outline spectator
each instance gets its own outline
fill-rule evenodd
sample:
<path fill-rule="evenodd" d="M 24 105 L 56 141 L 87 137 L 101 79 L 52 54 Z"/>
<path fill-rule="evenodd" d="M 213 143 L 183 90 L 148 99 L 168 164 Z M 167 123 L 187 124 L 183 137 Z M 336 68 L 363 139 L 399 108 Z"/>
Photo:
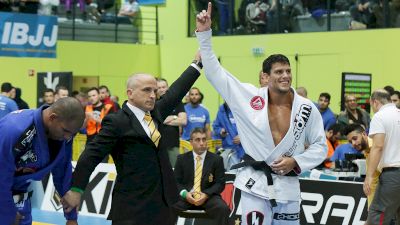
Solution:
<path fill-rule="evenodd" d="M 324 163 L 323 163 L 325 168 L 332 168 L 333 166 L 331 161 L 330 160 L 339 144 L 339 140 L 342 134 L 342 126 L 339 124 L 333 124 L 327 128 L 325 132 L 326 134 L 326 140 L 328 148 L 327 157 Z"/>
<path fill-rule="evenodd" d="M 168 134 L 168 139 L 166 139 L 166 146 L 168 153 L 169 158 L 171 165 L 175 165 L 176 160 L 179 153 L 180 140 L 179 139 L 179 127 L 187 125 L 187 115 L 184 106 L 182 102 L 180 102 L 164 121 L 166 133 Z M 169 88 L 167 80 L 160 78 L 162 79 L 157 79 L 157 99 L 161 99 L 163 95 L 167 92 Z"/>
<path fill-rule="evenodd" d="M 56 15 L 56 10 L 60 3 L 60 1 L 58 0 L 39 0 L 40 4 L 40 7 L 38 11 L 38 14 L 43 15 Z"/>
<path fill-rule="evenodd" d="M 368 131 L 370 120 L 370 115 L 363 109 L 359 108 L 357 103 L 357 99 L 354 94 L 349 94 L 345 96 L 345 110 L 339 114 L 337 119 L 338 123 L 343 125 L 344 126 L 351 124 L 356 123 L 363 125 L 366 129 Z"/>
<path fill-rule="evenodd" d="M 182 198 L 173 206 L 173 210 L 177 213 L 190 209 L 204 209 L 209 216 L 218 221 L 217 225 L 228 225 L 230 210 L 220 195 L 225 186 L 225 177 L 223 159 L 217 155 L 207 151 L 207 130 L 203 128 L 195 128 L 190 135 L 190 142 L 193 147 L 193 151 L 178 156 L 174 172 L 180 194 Z M 174 217 L 176 221 L 177 216 Z"/>
<path fill-rule="evenodd" d="M 55 102 L 55 92 L 51 89 L 46 89 L 43 93 L 43 100 L 44 104 L 51 105 Z"/>
<path fill-rule="evenodd" d="M 132 24 L 134 21 L 139 11 L 139 5 L 137 1 L 135 0 L 127 0 L 129 1 L 125 1 L 123 5 L 121 7 L 117 16 L 117 22 L 121 24 Z"/>
<path fill-rule="evenodd" d="M 297 94 L 305 98 L 308 98 L 307 93 L 307 89 L 304 87 L 298 87 L 296 90 Z"/>
<path fill-rule="evenodd" d="M 268 85 L 268 76 L 261 70 L 259 74 L 259 81 L 260 87 L 267 87 Z"/>
<path fill-rule="evenodd" d="M 62 85 L 58 86 L 57 85 L 55 92 L 55 101 L 56 101 L 61 98 L 68 97 L 69 95 L 69 90 L 64 86 L 60 86 Z"/>
<path fill-rule="evenodd" d="M 393 94 L 395 90 L 392 86 L 388 85 L 384 87 L 384 91 L 385 90 L 390 94 L 388 95 L 393 95 Z"/>
<path fill-rule="evenodd" d="M 15 101 L 17 105 L 20 110 L 23 109 L 29 109 L 29 105 L 21 98 L 22 92 L 21 88 L 15 88 L 15 94 L 16 92 L 14 100 Z"/>
<path fill-rule="evenodd" d="M 354 148 L 360 151 L 363 151 L 367 159 L 367 167 L 368 165 L 368 158 L 370 151 L 371 146 L 372 148 L 372 139 L 369 138 L 365 130 L 361 125 L 357 124 L 352 124 L 347 126 L 343 133 L 347 138 L 348 141 L 352 144 L 353 148 Z M 378 184 L 380 172 L 377 169 L 374 174 L 373 185 L 371 185 L 371 195 L 367 196 L 368 203 L 368 207 L 369 207 L 373 199 L 373 198 L 377 184 Z"/>
<path fill-rule="evenodd" d="M 391 102 L 395 104 L 397 108 L 400 108 L 400 92 L 398 91 L 394 91 L 390 98 L 391 98 Z"/>
<path fill-rule="evenodd" d="M 231 166 L 240 162 L 244 154 L 244 150 L 241 144 L 240 139 L 236 125 L 236 122 L 234 118 L 231 110 L 226 102 L 220 106 L 215 120 L 213 123 L 213 127 L 214 139 L 222 139 L 222 146 L 224 149 L 223 155 L 225 168 L 227 170 L 229 170 Z"/>
<path fill-rule="evenodd" d="M 11 83 L 7 82 L 6 82 L 1 85 L 0 104 L 0 118 L 4 117 L 4 116 L 13 111 L 18 110 L 18 107 L 14 100 L 13 100 L 10 98 L 13 87 L 12 87 Z"/>
<path fill-rule="evenodd" d="M 76 0 L 65 0 L 65 5 L 66 15 L 68 19 L 72 19 L 72 16 L 71 7 L 75 7 L 74 4 L 75 3 L 76 5 Z M 78 0 L 82 18 L 82 20 L 86 21 L 87 19 L 86 5 L 86 1 L 84 0 Z"/>
<path fill-rule="evenodd" d="M 324 126 L 324 130 L 326 130 L 331 126 L 336 123 L 336 117 L 329 107 L 331 97 L 329 93 L 324 93 L 326 92 L 322 93 L 321 93 L 318 100 L 318 104 L 316 105 L 320 112 L 322 117 Z"/>
<path fill-rule="evenodd" d="M 111 104 L 103 104 L 100 100 L 99 94 L 99 90 L 95 87 L 89 89 L 87 93 L 89 102 L 90 104 L 86 105 L 85 109 L 86 119 L 87 136 L 87 140 L 86 144 L 87 144 L 93 141 L 94 137 L 98 134 L 101 128 L 101 123 L 104 117 L 109 113 L 112 106 Z"/>
<path fill-rule="evenodd" d="M 189 94 L 189 101 L 190 102 L 185 105 L 185 110 L 187 114 L 187 122 L 186 126 L 183 126 L 183 130 L 182 137 L 180 137 L 184 140 L 189 140 L 190 138 L 190 134 L 193 129 L 197 127 L 202 127 L 206 129 L 207 131 L 207 138 L 211 140 L 210 119 L 209 112 L 206 108 L 201 105 L 201 103 L 203 99 L 203 95 L 198 88 L 194 87 L 190 89 Z"/>
<path fill-rule="evenodd" d="M 372 12 L 371 8 L 373 5 L 374 4 L 373 1 L 367 0 L 357 0 L 355 4 L 356 5 L 351 6 L 350 9 L 350 13 L 352 17 L 352 19 L 356 21 L 366 25 L 368 27 L 366 28 L 370 28 L 374 26 L 376 26 L 372 24 L 374 19 L 374 16 Z"/>
<path fill-rule="evenodd" d="M 103 85 L 102 85 L 98 88 L 100 93 L 100 98 L 104 105 L 105 104 L 111 104 L 113 106 L 112 109 L 113 112 L 117 112 L 120 108 L 120 106 L 115 102 L 111 100 L 110 96 L 110 92 L 107 86 Z"/>
<path fill-rule="evenodd" d="M 218 35 L 225 35 L 229 33 L 228 30 L 229 29 L 233 28 L 234 24 L 234 14 L 233 14 L 235 6 L 234 7 L 235 0 L 219 0 L 215 2 L 218 9 L 219 17 Z"/>

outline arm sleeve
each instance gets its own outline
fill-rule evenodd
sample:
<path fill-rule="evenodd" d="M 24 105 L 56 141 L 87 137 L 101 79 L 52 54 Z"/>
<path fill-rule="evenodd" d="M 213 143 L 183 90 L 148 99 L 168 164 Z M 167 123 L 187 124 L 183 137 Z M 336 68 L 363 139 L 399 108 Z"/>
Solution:
<path fill-rule="evenodd" d="M 179 155 L 175 164 L 174 170 L 174 174 L 176 181 L 178 189 L 178 192 L 180 192 L 185 188 L 183 184 L 183 180 L 184 178 L 183 173 L 184 171 L 182 162 L 183 158 L 182 159 L 183 155 Z M 191 190 L 186 190 L 189 191 Z"/>
<path fill-rule="evenodd" d="M 53 178 L 53 182 L 57 191 L 60 195 L 60 196 L 64 196 L 67 191 L 70 190 L 72 179 L 72 167 L 71 163 L 72 157 L 72 149 L 73 139 L 65 144 L 64 153 L 65 153 L 63 158 L 61 162 L 56 165 L 57 166 L 53 168 L 52 172 Z M 65 213 L 64 211 L 64 215 L 67 220 L 77 220 L 77 214 L 76 210 L 73 210 L 69 213 Z"/>
<path fill-rule="evenodd" d="M 170 114 L 175 107 L 181 102 L 183 98 L 195 82 L 200 75 L 199 71 L 190 65 L 181 75 L 170 87 L 160 100 L 156 101 L 156 106 L 160 111 L 162 119 L 165 120 Z"/>
<path fill-rule="evenodd" d="M 72 179 L 72 187 L 76 187 L 84 191 L 89 181 L 90 176 L 96 167 L 103 159 L 107 155 L 113 150 L 117 143 L 118 138 L 119 134 L 118 123 L 113 118 L 119 113 L 107 115 L 102 122 L 102 128 L 99 133 L 95 138 L 95 141 L 91 142 L 87 144 L 85 149 L 79 159 L 76 166 Z"/>
<path fill-rule="evenodd" d="M 305 141 L 310 144 L 308 148 L 301 154 L 293 156 L 300 168 L 299 172 L 309 170 L 317 166 L 322 163 L 325 159 L 327 154 L 327 149 L 326 138 L 324 130 L 321 116 L 317 108 L 312 104 L 312 110 L 310 118 L 305 131 L 306 133 Z"/>
<path fill-rule="evenodd" d="M 0 128 L 3 132 L 0 137 L 0 163 L 1 167 L 0 172 L 0 220 L 2 224 L 13 224 L 15 220 L 17 210 L 14 203 L 12 195 L 13 178 L 15 170 L 14 158 L 13 151 L 13 145 L 12 141 L 18 137 L 12 137 L 16 135 L 9 134 L 12 132 L 4 132 L 8 128 L 5 125 L 5 120 L 1 120 L 0 124 Z"/>
<path fill-rule="evenodd" d="M 217 155 L 217 159 L 215 160 L 216 168 L 214 176 L 215 174 L 215 180 L 216 178 L 214 185 L 204 190 L 201 191 L 205 193 L 209 196 L 213 195 L 218 195 L 224 190 L 225 186 L 225 173 L 223 161 L 222 157 L 218 156 Z"/>

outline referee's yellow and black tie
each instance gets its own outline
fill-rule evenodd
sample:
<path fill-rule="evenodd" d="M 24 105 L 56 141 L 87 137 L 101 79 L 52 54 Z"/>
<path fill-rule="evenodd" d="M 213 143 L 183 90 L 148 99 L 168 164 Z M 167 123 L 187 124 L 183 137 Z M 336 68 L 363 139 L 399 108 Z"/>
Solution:
<path fill-rule="evenodd" d="M 193 188 L 194 192 L 194 199 L 198 199 L 200 198 L 201 186 L 202 169 L 201 158 L 202 160 L 201 156 L 198 155 L 196 158 L 196 164 L 194 180 L 194 184 Z"/>
<path fill-rule="evenodd" d="M 159 131 L 158 131 L 152 118 L 150 114 L 148 113 L 146 113 L 144 119 L 146 121 L 149 128 L 150 133 L 150 137 L 154 144 L 158 147 L 159 141 L 161 137 L 161 135 Z"/>

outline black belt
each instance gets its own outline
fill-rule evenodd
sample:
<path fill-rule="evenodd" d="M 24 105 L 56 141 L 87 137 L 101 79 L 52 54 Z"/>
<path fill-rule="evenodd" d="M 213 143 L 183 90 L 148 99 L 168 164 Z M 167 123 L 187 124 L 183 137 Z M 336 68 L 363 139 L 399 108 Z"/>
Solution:
<path fill-rule="evenodd" d="M 386 167 L 381 170 L 384 172 L 393 171 L 400 170 L 400 167 Z"/>
<path fill-rule="evenodd" d="M 15 204 L 20 202 L 25 201 L 30 198 L 32 197 L 33 191 L 28 192 L 15 194 L 13 194 L 13 199 Z"/>
<path fill-rule="evenodd" d="M 267 178 L 268 184 L 268 186 L 272 187 L 273 185 L 272 173 L 279 175 L 280 174 L 275 173 L 268 164 L 264 161 L 257 161 L 247 154 L 246 153 L 243 157 L 243 162 L 234 165 L 229 169 L 236 169 L 250 166 L 255 170 L 259 171 L 263 171 Z M 269 200 L 272 206 L 273 207 L 277 206 L 276 201 L 274 197 L 270 198 Z M 290 172 L 284 175 L 285 176 L 298 176 L 294 171 L 290 171 Z"/>

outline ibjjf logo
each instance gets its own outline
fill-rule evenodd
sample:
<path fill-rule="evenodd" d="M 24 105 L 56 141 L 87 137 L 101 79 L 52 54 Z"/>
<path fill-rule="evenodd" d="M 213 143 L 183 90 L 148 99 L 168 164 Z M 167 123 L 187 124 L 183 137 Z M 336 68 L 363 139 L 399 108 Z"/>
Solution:
<path fill-rule="evenodd" d="M 256 96 L 252 98 L 250 102 L 250 105 L 253 109 L 258 110 L 262 110 L 264 108 L 265 104 L 265 100 L 260 96 Z"/>
<path fill-rule="evenodd" d="M 299 140 L 303 131 L 304 130 L 306 126 L 308 121 L 311 114 L 312 108 L 311 106 L 306 104 L 302 104 L 299 111 L 295 116 L 293 133 L 296 140 Z"/>
<path fill-rule="evenodd" d="M 249 189 L 250 189 L 254 186 L 255 182 L 255 179 L 254 181 L 251 177 L 247 182 L 245 186 Z"/>
<path fill-rule="evenodd" d="M 263 224 L 264 216 L 261 212 L 255 211 L 251 211 L 253 212 L 249 212 L 246 217 L 247 223 L 249 225 L 261 225 Z"/>
<path fill-rule="evenodd" d="M 295 221 L 299 220 L 300 216 L 299 217 L 299 213 L 291 213 L 293 214 L 285 213 L 274 213 L 274 217 L 273 215 L 274 220 L 282 220 L 291 221 Z"/>

